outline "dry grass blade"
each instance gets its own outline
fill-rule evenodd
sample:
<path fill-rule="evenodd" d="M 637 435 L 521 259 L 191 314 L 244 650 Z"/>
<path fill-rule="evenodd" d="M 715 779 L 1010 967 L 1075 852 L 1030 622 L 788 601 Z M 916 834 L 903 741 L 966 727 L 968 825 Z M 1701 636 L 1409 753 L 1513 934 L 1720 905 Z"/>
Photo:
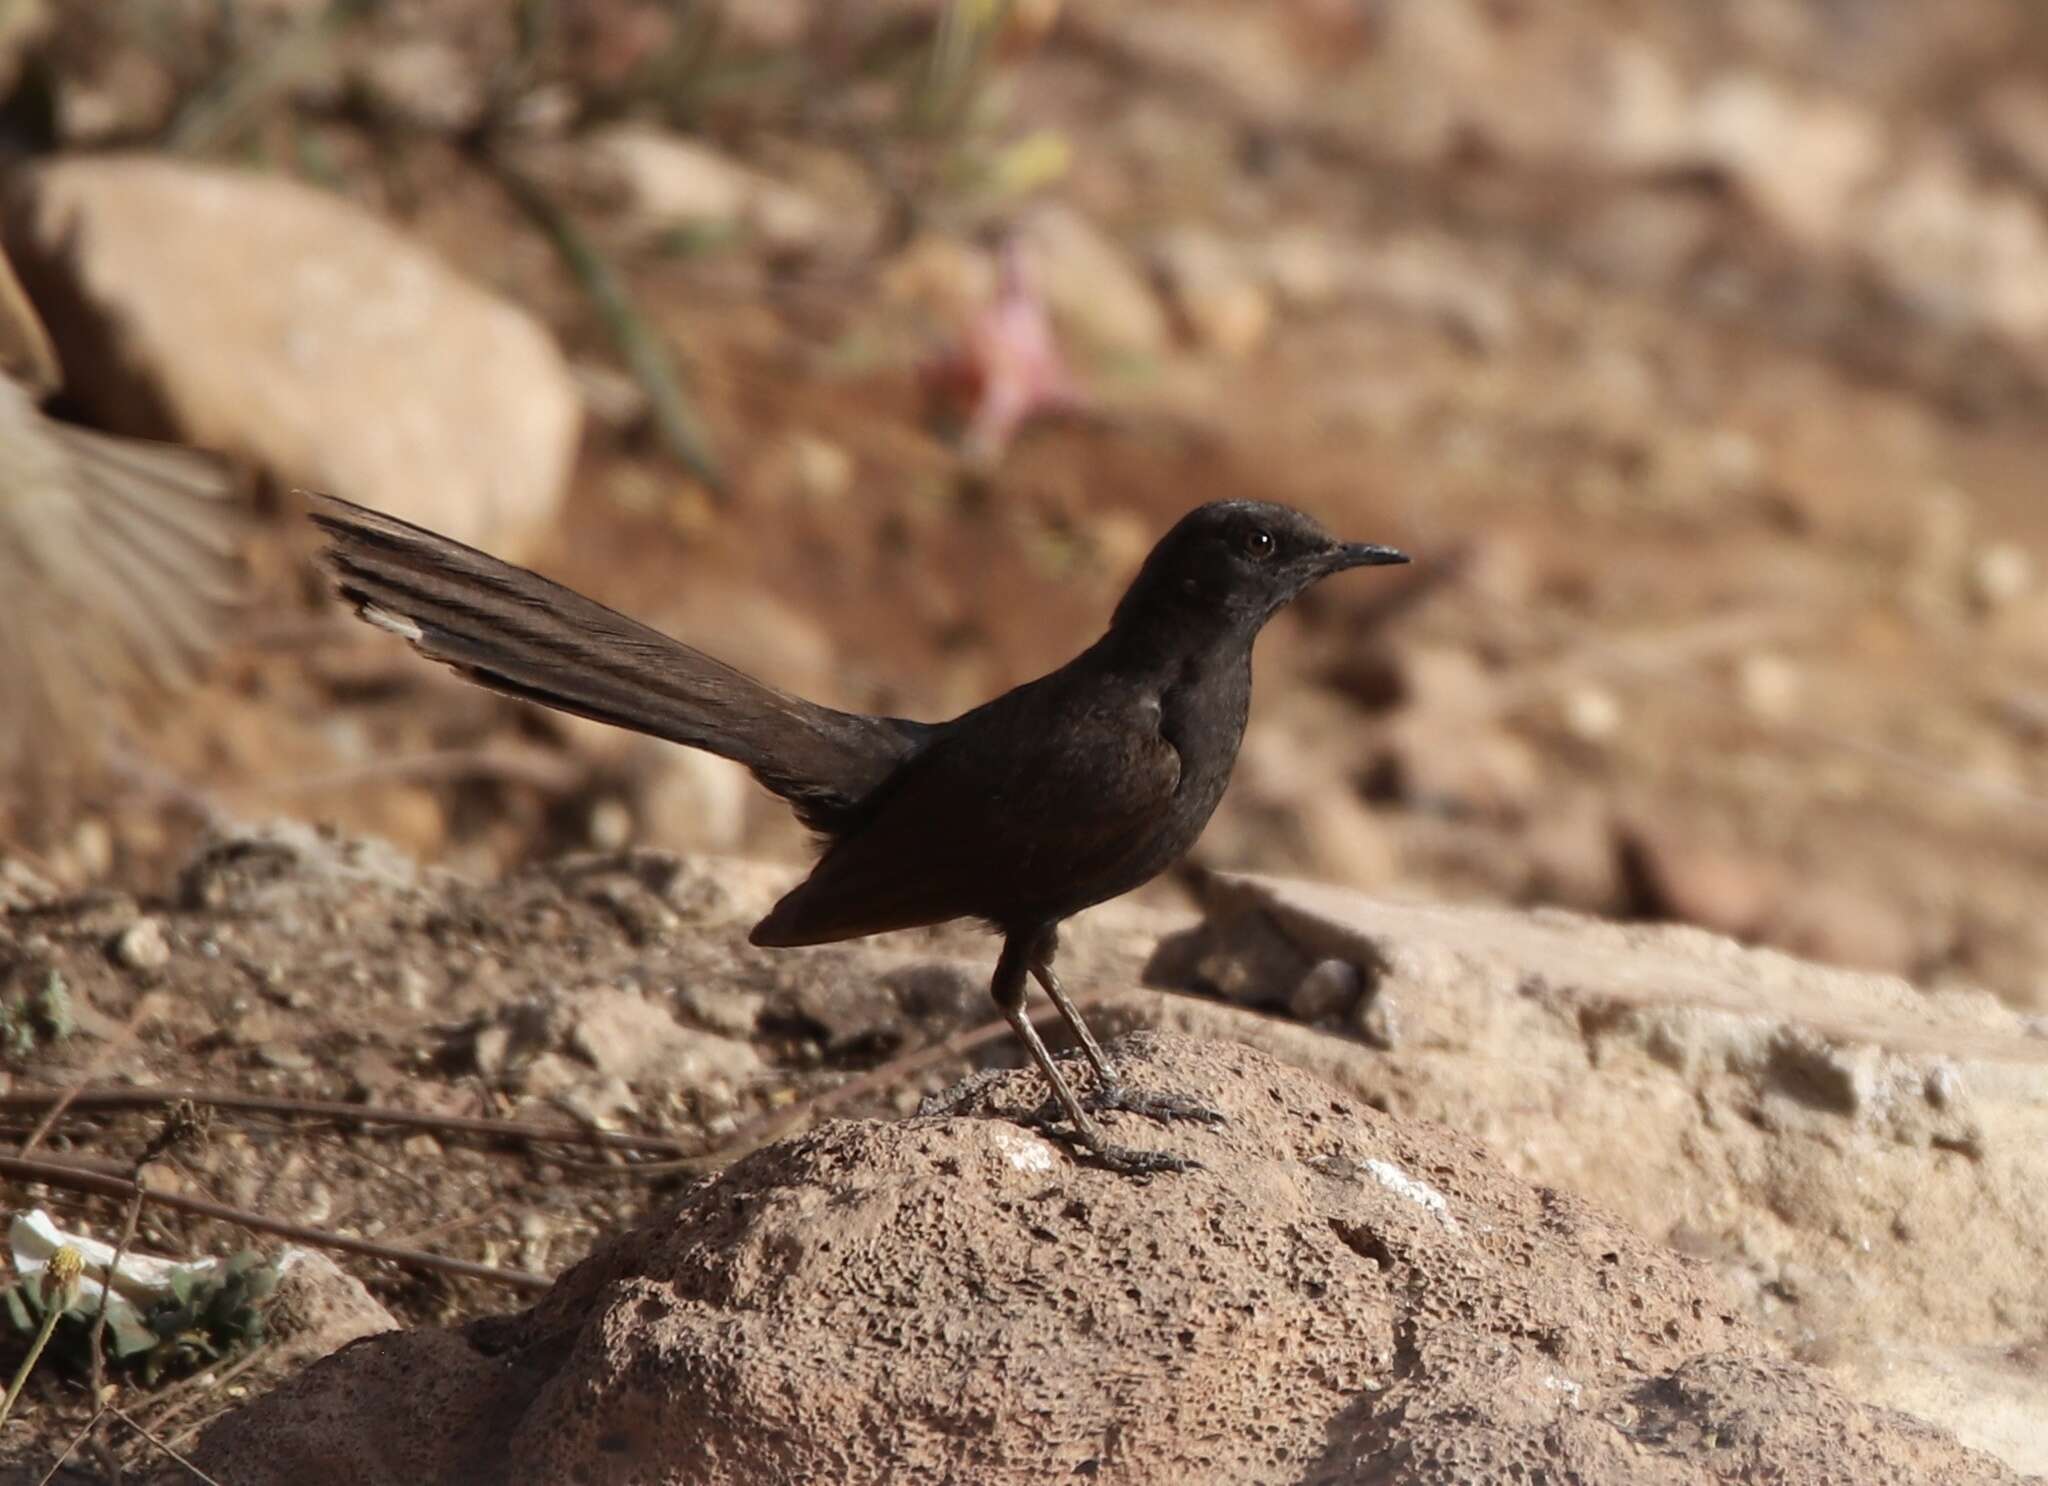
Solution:
<path fill-rule="evenodd" d="M 152 1431 L 117 1407 L 108 1404 L 108 1411 L 141 1436 L 152 1446 L 208 1486 L 223 1486 L 220 1482 L 160 1438 Z"/>
<path fill-rule="evenodd" d="M 187 1088 L 77 1086 L 60 1091 L 16 1091 L 0 1094 L 0 1110 L 36 1109 L 54 1101 L 62 1109 L 122 1109 L 151 1108 L 183 1101 L 204 1107 L 369 1125 L 387 1125 L 440 1133 L 473 1135 L 508 1141 L 543 1141 L 672 1155 L 688 1153 L 689 1143 L 671 1137 L 532 1122 L 436 1114 L 353 1103 L 246 1094 L 234 1091 Z M 54 1115 L 46 1114 L 38 1126 L 37 1140 L 54 1121 Z"/>
<path fill-rule="evenodd" d="M 209 1113 L 188 1101 L 177 1101 L 130 1169 L 129 1178 L 135 1188 L 125 1207 L 122 1232 L 102 1278 L 100 1299 L 90 1335 L 90 1371 L 92 1395 L 96 1400 L 105 1397 L 104 1336 L 115 1288 L 114 1281 L 134 1239 L 146 1190 L 143 1181 L 145 1171 L 155 1160 L 174 1147 L 203 1139 Z"/>
<path fill-rule="evenodd" d="M 211 1396 L 217 1395 L 228 1383 L 266 1360 L 270 1353 L 266 1347 L 259 1346 L 245 1353 L 224 1367 L 207 1369 L 164 1386 L 149 1396 L 159 1406 L 147 1422 L 157 1432 L 167 1432 L 169 1424 Z M 188 1431 L 182 1430 L 170 1437 L 175 1441 Z"/>
<path fill-rule="evenodd" d="M 94 1075 L 104 1068 L 117 1052 L 128 1045 L 145 1016 L 155 1008 L 156 997 L 144 995 L 117 1034 L 100 1047 L 91 1061 L 78 1075 L 76 1081 L 62 1090 L 34 1096 L 49 1107 L 22 1143 L 19 1154 L 24 1157 L 30 1156 L 84 1089 Z M 42 1103 L 26 1103 L 11 1107 L 38 1108 Z"/>
<path fill-rule="evenodd" d="M 48 1486 L 79 1446 L 92 1432 L 107 1412 L 106 1404 L 99 1405 L 86 1421 L 69 1439 L 62 1450 L 37 1480 L 34 1486 Z"/>
<path fill-rule="evenodd" d="M 212 85 L 184 101 L 165 133 L 162 145 L 171 152 L 198 156 L 212 153 L 233 140 L 265 105 L 282 96 L 295 82 L 320 67 L 331 51 L 336 34 L 370 7 L 370 0 L 332 0 L 324 9 L 310 10 L 292 31 L 272 46 L 250 52 L 215 78 Z"/>
<path fill-rule="evenodd" d="M 729 492 L 728 482 L 705 423 L 684 388 L 679 373 L 666 345 L 639 309 L 621 274 L 568 214 L 544 189 L 499 155 L 485 155 L 487 164 L 514 202 L 545 232 L 561 259 L 583 289 L 646 396 L 657 428 L 668 451 L 722 500 Z"/>

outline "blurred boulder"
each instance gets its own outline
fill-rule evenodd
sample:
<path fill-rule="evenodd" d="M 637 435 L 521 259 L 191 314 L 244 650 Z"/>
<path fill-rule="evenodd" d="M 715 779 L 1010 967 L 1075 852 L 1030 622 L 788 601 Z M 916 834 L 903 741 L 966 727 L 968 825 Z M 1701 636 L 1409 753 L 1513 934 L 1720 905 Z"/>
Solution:
<path fill-rule="evenodd" d="M 1201 347 L 1233 358 L 1250 354 L 1266 342 L 1274 322 L 1274 303 L 1253 262 L 1235 245 L 1199 225 L 1183 225 L 1164 234 L 1153 247 L 1153 261 L 1192 340 Z"/>
<path fill-rule="evenodd" d="M 1443 235 L 1415 233 L 1390 237 L 1364 251 L 1352 252 L 1346 259 L 1346 283 L 1364 302 L 1380 311 L 1438 325 L 1466 345 L 1483 350 L 1501 347 L 1518 333 L 1521 317 L 1511 287 L 1503 281 L 1498 268 L 1487 264 L 1465 246 Z"/>
<path fill-rule="evenodd" d="M 2033 82 L 2010 78 L 1989 90 L 1979 106 L 1979 123 L 1992 152 L 2000 162 L 2024 177 L 2036 190 L 2048 191 L 2048 90 Z"/>
<path fill-rule="evenodd" d="M 1170 337 L 1165 313 L 1134 260 L 1086 216 L 1062 204 L 1048 204 L 1024 223 L 1019 236 L 1057 326 L 1084 348 L 1108 356 L 1157 356 L 1167 348 Z"/>
<path fill-rule="evenodd" d="M 280 482 L 336 492 L 496 551 L 517 554 L 557 513 L 580 436 L 581 404 L 564 359 L 544 329 L 521 309 L 463 279 L 422 247 L 346 201 L 287 180 L 155 158 L 112 156 L 61 160 L 28 174 L 20 204 L 6 215 L 7 247 L 48 318 L 77 400 L 107 427 L 179 438 L 243 455 L 267 467 Z"/>
<path fill-rule="evenodd" d="M 770 250 L 790 252 L 816 248 L 834 226 L 833 215 L 823 203 L 694 139 L 655 127 L 627 124 L 601 130 L 579 144 L 573 168 L 583 177 L 619 189 L 634 230 L 650 234 L 680 231 L 737 231 Z"/>
<path fill-rule="evenodd" d="M 1735 937 L 1754 937 L 1784 884 L 1769 864 L 1706 840 L 1696 824 L 1651 821 L 1632 824 L 1621 833 L 1622 852 L 1635 910 L 1643 916 L 1692 924 Z"/>
<path fill-rule="evenodd" d="M 1599 788 L 1566 788 L 1553 791 L 1542 809 L 1532 813 L 1519 836 L 1528 864 L 1527 896 L 1537 902 L 1593 913 L 1610 913 L 1624 905 L 1622 860 L 1610 809 Z"/>
<path fill-rule="evenodd" d="M 1368 758 L 1357 711 L 1312 692 L 1277 698 L 1248 729 L 1226 800 L 1195 851 L 1201 865 L 1268 870 L 1293 869 L 1358 887 L 1380 887 L 1396 877 L 1399 865 L 1390 832 L 1359 795 L 1354 780 Z"/>
<path fill-rule="evenodd" d="M 1693 109 L 1686 153 L 1699 163 L 1723 172 L 1760 215 L 1799 245 L 1816 248 L 1836 246 L 1853 226 L 1852 204 L 1885 163 L 1887 142 L 1881 121 L 1867 110 L 1835 98 L 1795 95 L 1759 75 L 1741 71 L 1715 79 L 1702 92 Z"/>
<path fill-rule="evenodd" d="M 1670 819 L 1630 823 L 1619 834 L 1623 869 L 1636 913 L 1677 921 L 1839 965 L 1897 974 L 1913 971 L 1929 948 L 1921 926 L 1867 890 L 1802 873 L 1784 861 L 1718 843 L 1700 822 Z"/>
<path fill-rule="evenodd" d="M 489 83 L 477 54 L 445 37 L 412 36 L 403 38 L 367 37 L 355 67 L 355 82 L 379 116 L 411 129 L 449 135 L 476 128 L 483 120 L 489 104 Z"/>
<path fill-rule="evenodd" d="M 1919 926 L 1894 903 L 1844 884 L 1821 880 L 1789 878 L 1788 883 L 1765 918 L 1757 937 L 1763 942 L 1824 963 L 1901 975 L 1911 973 L 1922 959 L 1924 947 Z"/>
<path fill-rule="evenodd" d="M 1513 819 L 1525 817 L 1536 804 L 1543 780 L 1540 761 L 1529 744 L 1500 723 L 1502 689 L 1493 675 L 1472 652 L 1454 647 L 1417 646 L 1402 652 L 1397 686 L 1405 704 L 1382 732 L 1366 780 L 1368 796 L 1450 815 Z"/>
<path fill-rule="evenodd" d="M 1972 180 L 1959 164 L 1935 154 L 1906 170 L 1873 201 L 1858 240 L 1870 272 L 1901 304 L 1938 328 L 1994 333 L 2026 341 L 2048 334 L 2048 221 L 2028 193 L 2008 187 L 1987 188 Z"/>

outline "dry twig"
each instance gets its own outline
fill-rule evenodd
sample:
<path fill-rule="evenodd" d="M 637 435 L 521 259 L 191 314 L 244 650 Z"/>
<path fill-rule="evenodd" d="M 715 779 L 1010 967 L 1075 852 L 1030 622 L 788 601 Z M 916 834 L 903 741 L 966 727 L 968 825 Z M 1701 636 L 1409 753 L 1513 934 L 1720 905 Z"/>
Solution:
<path fill-rule="evenodd" d="M 205 1199 L 148 1189 L 133 1181 L 57 1161 L 0 1155 L 0 1175 L 98 1195 L 131 1199 L 139 1189 L 145 1200 L 198 1216 L 216 1219 L 253 1231 L 290 1239 L 302 1243 L 529 1291 L 545 1290 L 553 1283 L 548 1277 L 522 1270 L 502 1268 L 353 1237 L 268 1217 L 262 1214 Z"/>
<path fill-rule="evenodd" d="M 202 1088 L 81 1086 L 63 1090 L 12 1091 L 0 1095 L 0 1110 L 39 1108 L 54 1100 L 61 1109 L 119 1109 L 148 1108 L 184 1101 L 206 1107 L 370 1125 L 388 1125 L 435 1132 L 482 1136 L 511 1141 L 550 1141 L 573 1145 L 595 1145 L 611 1149 L 686 1154 L 690 1143 L 659 1135 L 479 1117 L 444 1115 L 348 1102 L 290 1098 Z M 53 1122 L 53 1115 L 46 1114 L 38 1130 Z"/>
<path fill-rule="evenodd" d="M 57 1457 L 37 1480 L 34 1486 L 48 1486 L 70 1457 L 94 1430 L 107 1411 L 106 1405 L 100 1404 L 81 1427 L 73 1434 Z"/>
<path fill-rule="evenodd" d="M 121 1409 L 109 1404 L 107 1410 L 146 1440 L 158 1450 L 208 1486 L 223 1486 L 220 1482 L 160 1438 L 152 1431 L 134 1419 Z"/>

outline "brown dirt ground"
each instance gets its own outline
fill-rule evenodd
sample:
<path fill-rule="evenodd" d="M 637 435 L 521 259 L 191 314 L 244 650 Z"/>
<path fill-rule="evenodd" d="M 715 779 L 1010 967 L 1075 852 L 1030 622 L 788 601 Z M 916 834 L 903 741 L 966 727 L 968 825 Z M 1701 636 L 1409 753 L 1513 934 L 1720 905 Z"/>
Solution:
<path fill-rule="evenodd" d="M 631 612 L 687 611 L 691 591 L 766 593 L 831 646 L 820 689 L 840 703 L 939 716 L 1048 667 L 1092 635 L 1151 533 L 1195 501 L 1252 494 L 1309 506 L 1336 528 L 1416 552 L 1411 575 L 1323 592 L 1281 621 L 1262 651 L 1260 713 L 1327 702 L 1355 736 L 1347 768 L 1408 890 L 1521 902 L 1554 896 L 1546 843 L 1596 801 L 1595 883 L 1575 903 L 1629 913 L 1657 905 L 1607 860 L 1627 830 L 1713 847 L 1741 878 L 1830 887 L 1839 906 L 1801 947 L 1849 961 L 1882 928 L 1885 961 L 1927 982 L 1979 982 L 2026 1006 L 2048 1001 L 2048 939 L 2037 924 L 2048 823 L 2048 597 L 1985 609 L 1968 598 L 1970 556 L 1995 542 L 2046 551 L 2044 380 L 2028 357 L 1984 337 L 1933 329 L 1847 272 L 1780 246 L 1713 180 L 1607 181 L 1473 152 L 1407 165 L 1308 120 L 1249 117 L 1204 83 L 1120 50 L 1097 7 L 1074 6 L 1073 28 L 1017 67 L 1015 112 L 1089 144 L 1068 193 L 1133 242 L 1162 220 L 1311 225 L 1352 244 L 1426 231 L 1514 309 L 1512 333 L 1472 338 L 1430 314 L 1375 309 L 1286 317 L 1267 346 L 1238 361 L 1186 348 L 1134 375 L 1088 367 L 1115 412 L 1031 430 L 986 480 L 968 481 L 919 421 L 915 363 L 933 341 L 878 295 L 876 262 L 766 271 L 718 257 L 636 260 L 634 288 L 684 346 L 735 484 L 720 507 L 633 434 L 592 429 L 558 543 L 534 564 Z M 4 920 L 14 944 L 59 961 L 109 1028 L 160 996 L 120 1064 L 138 1077 L 502 1112 L 509 1096 L 476 1077 L 473 1024 L 504 1013 L 503 966 L 526 988 L 633 958 L 630 910 L 536 863 L 591 843 L 603 800 L 631 796 L 587 736 L 452 683 L 350 621 L 321 591 L 281 499 L 256 557 L 262 597 L 211 687 L 158 725 L 119 794 L 50 804 L 31 865 L 64 895 Z M 499 1261 L 554 1269 L 648 1201 L 642 1186 L 583 1179 L 565 1159 L 241 1121 L 181 1180 L 220 1196 Z M 1744 59 L 1840 88 L 1921 133 L 1973 139 L 1955 101 L 2048 65 L 2031 41 L 1977 45 L 1966 24 L 1887 4 L 1853 56 L 1744 37 L 1684 7 L 1615 4 L 1590 24 L 1641 27 L 1698 70 Z M 601 330 L 545 249 L 460 153 L 435 140 L 392 141 L 338 109 L 302 121 L 352 189 L 540 313 L 578 356 L 608 361 Z M 454 887 L 455 910 L 410 916 L 403 890 L 359 884 L 244 924 L 180 898 L 172 877 L 208 821 L 280 814 L 383 837 L 480 880 L 521 870 L 505 889 Z M 1533 765 L 1508 794 L 1415 798 L 1375 783 L 1392 729 L 1413 712 L 1412 657 L 1439 648 L 1477 657 L 1485 710 Z M 852 1013 L 773 1024 L 757 1040 L 799 1092 L 895 1050 Z M 144 989 L 122 981 L 101 952 L 140 897 L 168 913 L 179 953 Z M 1598 253 L 1592 225 L 1625 208 L 1671 223 L 1687 245 L 1672 261 L 1616 267 Z M 375 1272 L 377 1292 L 408 1320 L 467 1316 L 499 1299 L 479 1286 Z M 855 477 L 836 500 L 806 499 L 783 456 L 798 433 L 847 451 Z M 641 1124 L 713 1135 L 749 1114 L 683 1089 Z M 120 1159 L 148 1129 L 133 1116 L 67 1125 L 61 1147 Z M 1290 866 L 1272 831 L 1231 830 L 1228 804 L 1210 865 Z M 1760 661 L 1789 663 L 1799 687 L 1788 713 L 1745 707 L 1742 677 Z M 231 1246 L 219 1225 L 151 1217 L 142 1241 L 165 1253 Z M 1161 129 L 1222 143 L 1215 160 L 1176 176 L 1148 154 Z M 742 846 L 795 864 L 801 835 L 759 809 Z M 11 1062 L 14 1083 L 69 1077 L 98 1044 L 54 1062 Z M 1573 723 L 1589 693 L 1620 716 L 1611 732 Z M 690 637 L 719 648 L 715 618 L 684 616 Z M 791 972 L 762 962 L 763 986 L 792 998 Z M 109 1205 L 78 1200 L 66 1212 L 107 1227 Z M 53 1430 L 79 1417 L 75 1396 L 46 1415 Z"/>

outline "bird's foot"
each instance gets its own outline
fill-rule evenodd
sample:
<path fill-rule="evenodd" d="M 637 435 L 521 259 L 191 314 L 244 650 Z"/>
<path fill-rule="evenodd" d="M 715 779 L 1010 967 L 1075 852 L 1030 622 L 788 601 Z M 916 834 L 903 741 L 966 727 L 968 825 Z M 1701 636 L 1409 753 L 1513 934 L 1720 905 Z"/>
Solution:
<path fill-rule="evenodd" d="M 1124 1175 L 1147 1175 L 1165 1172 L 1182 1172 L 1202 1169 L 1200 1161 L 1168 1152 L 1144 1150 L 1116 1145 L 1104 1139 L 1092 1124 L 1076 1128 L 1056 1107 L 1022 1116 L 1018 1122 L 1069 1147 L 1080 1160 Z"/>
<path fill-rule="evenodd" d="M 1089 1112 L 1127 1112 L 1141 1115 L 1159 1122 L 1192 1121 L 1214 1126 L 1226 1123 L 1226 1117 L 1220 1112 L 1183 1095 L 1135 1091 L 1119 1081 L 1105 1083 L 1081 1102 Z"/>

